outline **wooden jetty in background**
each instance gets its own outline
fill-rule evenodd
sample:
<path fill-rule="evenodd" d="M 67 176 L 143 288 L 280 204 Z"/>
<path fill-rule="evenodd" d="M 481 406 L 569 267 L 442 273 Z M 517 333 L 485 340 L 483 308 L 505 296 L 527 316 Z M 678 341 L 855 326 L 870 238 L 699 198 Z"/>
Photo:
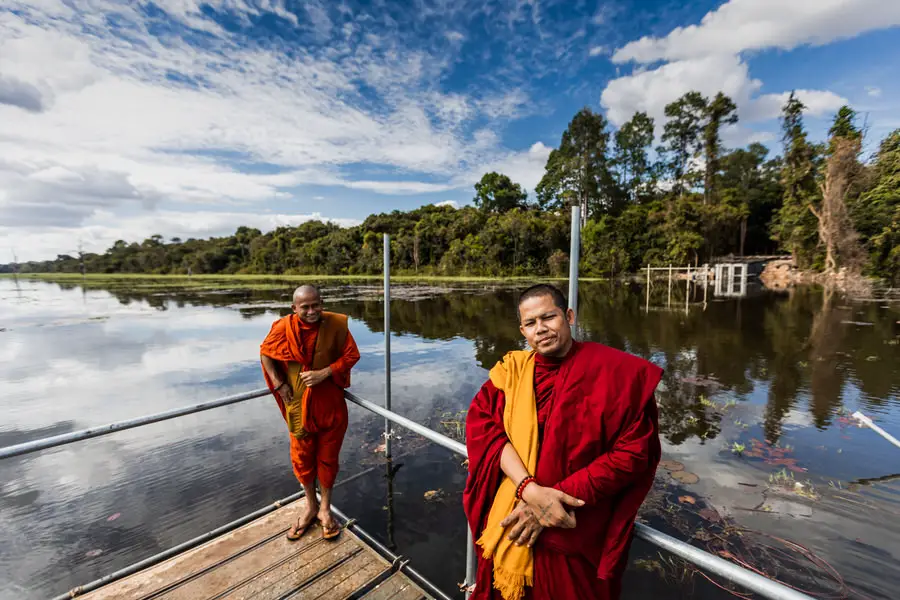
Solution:
<path fill-rule="evenodd" d="M 292 600 L 358 599 L 365 600 L 433 600 L 431 596 L 345 526 L 337 540 L 323 540 L 319 525 L 312 528 L 299 541 L 290 542 L 285 535 L 289 527 L 302 513 L 307 501 L 302 498 L 206 543 L 128 577 L 111 583 L 81 597 L 87 600 Z"/>

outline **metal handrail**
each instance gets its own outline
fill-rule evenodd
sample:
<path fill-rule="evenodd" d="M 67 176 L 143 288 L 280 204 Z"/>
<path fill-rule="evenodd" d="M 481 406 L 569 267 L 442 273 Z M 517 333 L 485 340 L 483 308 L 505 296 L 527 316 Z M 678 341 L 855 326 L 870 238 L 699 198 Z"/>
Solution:
<path fill-rule="evenodd" d="M 248 392 L 150 415 L 77 431 L 0 448 L 0 459 L 9 458 L 110 434 L 199 412 L 221 407 L 265 396 L 271 392 L 267 389 L 263 388 Z"/>
<path fill-rule="evenodd" d="M 643 524 L 636 523 L 636 536 L 685 560 L 741 586 L 770 600 L 813 600 L 811 597 L 661 532 Z M 270 393 L 266 388 L 152 415 L 11 446 L 0 449 L 0 459 L 13 457 L 109 434 L 136 427 L 261 397 Z M 347 400 L 462 456 L 467 456 L 465 445 L 349 392 L 344 392 Z"/>

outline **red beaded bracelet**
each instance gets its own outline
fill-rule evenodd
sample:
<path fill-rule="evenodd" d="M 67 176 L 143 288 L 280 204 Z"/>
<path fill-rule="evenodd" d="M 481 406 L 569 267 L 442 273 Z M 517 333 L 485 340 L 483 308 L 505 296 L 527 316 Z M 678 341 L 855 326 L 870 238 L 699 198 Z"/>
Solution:
<path fill-rule="evenodd" d="M 535 478 L 529 475 L 524 478 L 517 487 L 516 492 L 516 498 L 522 501 L 522 496 L 526 487 L 530 483 L 535 482 Z"/>

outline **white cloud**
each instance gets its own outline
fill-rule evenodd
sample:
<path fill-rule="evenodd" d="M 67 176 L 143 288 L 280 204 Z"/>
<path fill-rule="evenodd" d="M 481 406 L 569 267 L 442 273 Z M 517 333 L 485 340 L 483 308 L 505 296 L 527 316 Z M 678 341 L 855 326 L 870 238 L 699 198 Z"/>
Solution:
<path fill-rule="evenodd" d="M 503 85 L 481 89 L 477 97 L 445 92 L 434 86 L 453 58 L 421 49 L 400 47 L 398 40 L 333 25 L 326 3 L 305 3 L 299 18 L 279 0 L 166 0 L 156 3 L 168 16 L 152 16 L 136 4 L 106 0 L 14 1 L 0 10 L 0 221 L 8 228 L 14 226 L 25 236 L 47 227 L 70 227 L 74 238 L 109 213 L 128 219 L 147 211 L 160 211 L 162 221 L 177 206 L 207 204 L 228 215 L 294 197 L 304 185 L 337 186 L 380 194 L 422 194 L 449 191 L 472 170 L 510 155 L 493 129 L 475 128 L 483 119 L 519 118 L 531 101 L 524 90 Z M 224 11 L 245 25 L 261 15 L 273 15 L 290 25 L 330 39 L 322 48 L 301 45 L 256 41 L 224 29 L 208 16 L 209 10 Z M 355 176 L 348 166 L 372 164 L 397 174 L 393 182 Z M 202 44 L 188 43 L 171 21 L 204 33 Z M 459 32 L 448 31 L 447 41 L 462 42 Z M 133 230 L 140 238 L 156 232 Z"/>
<path fill-rule="evenodd" d="M 658 132 L 665 121 L 664 106 L 689 91 L 696 90 L 709 97 L 721 91 L 737 103 L 742 122 L 768 121 L 778 116 L 789 92 L 760 94 L 764 82 L 751 76 L 743 53 L 771 48 L 790 49 L 806 44 L 821 45 L 868 31 L 900 24 L 900 4 L 869 0 L 848 0 L 838 1 L 802 0 L 786 3 L 780 0 L 730 0 L 706 15 L 698 26 L 679 27 L 662 37 L 645 37 L 627 44 L 613 53 L 613 61 L 618 63 L 637 62 L 632 73 L 613 79 L 602 92 L 601 103 L 607 109 L 611 122 L 619 126 L 637 111 L 646 111 L 657 120 Z M 827 90 L 802 89 L 795 92 L 807 107 L 807 115 L 822 116 L 835 111 L 849 100 L 834 92 Z M 739 143 L 758 135 L 738 126 L 725 137 Z M 660 61 L 660 65 L 649 68 L 645 66 Z"/>
<path fill-rule="evenodd" d="M 706 14 L 699 25 L 676 28 L 663 38 L 645 37 L 627 44 L 614 53 L 613 60 L 620 63 L 629 62 L 650 63 L 660 60 L 670 61 L 700 58 L 715 54 L 735 54 L 750 50 L 773 48 L 788 50 L 804 45 L 823 45 L 836 40 L 850 38 L 865 32 L 900 25 L 900 2 L 880 0 L 773 0 L 729 0 L 717 9 Z"/>
<path fill-rule="evenodd" d="M 608 55 L 610 51 L 608 46 L 604 45 L 597 45 L 599 46 L 594 46 L 589 49 L 589 56 L 594 57 L 602 55 Z"/>
<path fill-rule="evenodd" d="M 513 182 L 521 184 L 527 191 L 532 192 L 543 176 L 547 160 L 552 149 L 541 142 L 535 142 L 527 151 L 510 154 L 477 170 L 471 172 L 459 183 L 468 187 L 480 180 L 485 173 L 495 171 L 509 176 Z"/>
<path fill-rule="evenodd" d="M 875 98 L 880 98 L 882 95 L 882 91 L 880 87 L 874 86 L 865 86 L 865 90 L 868 96 Z"/>
<path fill-rule="evenodd" d="M 440 202 L 436 203 L 435 206 L 440 207 L 449 207 L 455 209 L 459 209 L 459 203 L 453 200 L 447 200 Z"/>

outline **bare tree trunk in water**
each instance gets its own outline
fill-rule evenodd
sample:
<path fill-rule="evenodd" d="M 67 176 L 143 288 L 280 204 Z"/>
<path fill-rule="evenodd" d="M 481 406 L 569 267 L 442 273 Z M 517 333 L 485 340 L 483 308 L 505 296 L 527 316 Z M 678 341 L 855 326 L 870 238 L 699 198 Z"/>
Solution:
<path fill-rule="evenodd" d="M 826 176 L 824 185 L 820 185 L 822 196 L 822 203 L 818 210 L 811 204 L 807 206 L 818 221 L 818 230 L 820 241 L 826 248 L 825 273 L 830 274 L 838 271 L 838 259 L 848 268 L 858 271 L 860 264 L 861 250 L 858 243 L 858 236 L 850 220 L 846 204 L 846 197 L 853 179 L 857 173 L 859 165 L 857 157 L 861 144 L 860 140 L 836 139 L 834 143 L 834 150 L 826 161 Z"/>

